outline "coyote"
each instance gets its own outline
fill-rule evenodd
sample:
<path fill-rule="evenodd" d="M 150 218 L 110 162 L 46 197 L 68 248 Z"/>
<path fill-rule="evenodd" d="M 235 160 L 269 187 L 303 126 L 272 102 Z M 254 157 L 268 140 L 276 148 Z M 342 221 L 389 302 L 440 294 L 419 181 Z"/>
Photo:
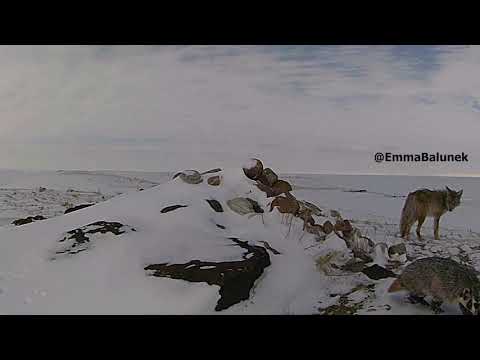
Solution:
<path fill-rule="evenodd" d="M 423 240 L 420 231 L 427 216 L 434 218 L 434 238 L 439 241 L 439 223 L 440 217 L 448 211 L 451 211 L 459 205 L 464 190 L 456 191 L 452 190 L 447 187 L 446 190 L 435 190 L 421 189 L 411 193 L 407 197 L 401 214 L 400 229 L 401 237 L 409 241 L 409 236 L 410 230 L 413 224 L 418 221 L 416 232 L 419 240 Z"/>

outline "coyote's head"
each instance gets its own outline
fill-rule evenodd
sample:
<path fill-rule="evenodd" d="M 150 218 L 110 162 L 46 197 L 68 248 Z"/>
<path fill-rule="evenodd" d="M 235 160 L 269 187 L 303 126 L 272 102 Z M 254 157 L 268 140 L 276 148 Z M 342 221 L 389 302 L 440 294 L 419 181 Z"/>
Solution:
<path fill-rule="evenodd" d="M 463 189 L 459 191 L 455 191 L 450 189 L 451 188 L 446 187 L 447 191 L 446 202 L 446 206 L 448 211 L 452 211 L 455 208 L 460 205 L 461 199 L 463 193 Z"/>

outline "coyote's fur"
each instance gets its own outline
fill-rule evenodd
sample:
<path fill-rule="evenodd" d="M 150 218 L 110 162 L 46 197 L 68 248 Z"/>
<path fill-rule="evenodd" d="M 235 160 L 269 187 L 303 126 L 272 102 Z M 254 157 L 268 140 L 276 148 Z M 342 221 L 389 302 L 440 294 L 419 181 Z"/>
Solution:
<path fill-rule="evenodd" d="M 410 229 L 417 220 L 418 222 L 416 233 L 419 239 L 422 239 L 420 231 L 426 217 L 434 217 L 434 236 L 437 241 L 439 238 L 439 223 L 440 217 L 448 211 L 451 211 L 455 208 L 460 205 L 461 197 L 464 190 L 456 191 L 452 190 L 446 187 L 446 190 L 435 190 L 421 189 L 411 193 L 407 197 L 401 214 L 400 229 L 401 237 L 409 240 Z"/>

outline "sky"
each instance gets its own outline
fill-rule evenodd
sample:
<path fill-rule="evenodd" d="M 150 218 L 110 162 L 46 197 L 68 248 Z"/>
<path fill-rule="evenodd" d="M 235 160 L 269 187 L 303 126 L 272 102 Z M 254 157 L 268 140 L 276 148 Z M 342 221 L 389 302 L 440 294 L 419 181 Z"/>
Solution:
<path fill-rule="evenodd" d="M 283 173 L 399 174 L 418 175 L 480 175 L 480 46 L 55 46 L 33 46 L 0 46 L 0 168 L 17 169 L 50 169 L 169 171 L 241 166 L 249 156 L 262 159 L 265 165 Z M 469 154 L 469 163 L 429 164 L 375 163 L 373 154 L 386 151 L 394 153 L 439 152 Z"/>

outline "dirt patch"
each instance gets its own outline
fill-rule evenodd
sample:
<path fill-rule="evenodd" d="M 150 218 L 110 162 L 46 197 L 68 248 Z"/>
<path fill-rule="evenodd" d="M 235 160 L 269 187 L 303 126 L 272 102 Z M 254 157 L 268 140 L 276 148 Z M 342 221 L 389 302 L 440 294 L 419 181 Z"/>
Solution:
<path fill-rule="evenodd" d="M 40 215 L 37 215 L 37 216 L 18 219 L 12 222 L 13 225 L 18 226 L 19 226 L 34 222 L 34 221 L 45 220 L 46 218 Z"/>
<path fill-rule="evenodd" d="M 271 264 L 268 252 L 262 247 L 249 245 L 247 241 L 242 241 L 236 238 L 229 238 L 236 245 L 246 250 L 241 261 L 213 262 L 209 262 L 197 260 L 192 260 L 187 263 L 181 264 L 156 264 L 148 265 L 144 270 L 151 271 L 150 275 L 158 277 L 164 277 L 185 280 L 191 282 L 205 282 L 210 285 L 216 285 L 220 286 L 219 294 L 220 298 L 215 307 L 215 311 L 220 311 L 249 298 L 251 290 L 255 282 L 262 274 L 265 268 Z"/>

